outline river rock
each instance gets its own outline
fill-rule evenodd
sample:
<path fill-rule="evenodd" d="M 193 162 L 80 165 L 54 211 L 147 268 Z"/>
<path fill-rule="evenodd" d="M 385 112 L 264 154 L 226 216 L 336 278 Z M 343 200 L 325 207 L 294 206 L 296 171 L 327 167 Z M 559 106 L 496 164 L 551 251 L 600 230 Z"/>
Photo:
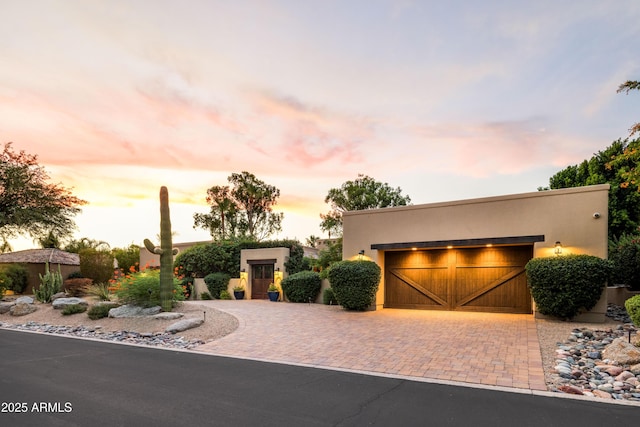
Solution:
<path fill-rule="evenodd" d="M 57 299 L 62 298 L 66 298 L 66 293 L 64 292 L 59 292 L 53 295 L 52 294 L 51 300 L 52 302 L 56 300 Z"/>
<path fill-rule="evenodd" d="M 623 365 L 631 365 L 640 363 L 640 348 L 636 347 L 624 338 L 617 338 L 603 350 L 603 359 L 609 359 Z"/>
<path fill-rule="evenodd" d="M 26 296 L 22 296 L 18 298 L 14 301 L 17 303 L 33 304 L 34 303 L 34 299 L 32 297 Z"/>
<path fill-rule="evenodd" d="M 157 314 L 153 316 L 154 319 L 163 320 L 173 320 L 178 319 L 183 317 L 184 315 L 183 313 L 173 312 L 163 312 Z"/>
<path fill-rule="evenodd" d="M 63 309 L 67 306 L 71 305 L 80 304 L 78 305 L 88 306 L 88 302 L 86 300 L 79 298 L 75 297 L 71 297 L 69 298 L 58 298 L 52 302 L 52 305 L 54 309 Z"/>
<path fill-rule="evenodd" d="M 191 318 L 189 319 L 184 319 L 170 325 L 165 329 L 165 332 L 175 334 L 175 333 L 184 331 L 188 329 L 194 328 L 204 323 L 204 320 L 200 318 Z"/>
<path fill-rule="evenodd" d="M 33 304 L 19 303 L 14 304 L 10 309 L 10 314 L 14 316 L 22 316 L 35 312 L 38 308 Z"/>
<path fill-rule="evenodd" d="M 161 310 L 161 306 L 157 306 L 148 308 L 143 308 L 138 306 L 130 305 L 124 305 L 119 307 L 113 308 L 109 311 L 109 318 L 125 318 L 129 317 L 152 316 L 158 314 Z"/>
<path fill-rule="evenodd" d="M 591 392 L 597 397 L 602 398 L 612 398 L 612 396 L 611 394 L 601 390 L 596 389 Z"/>

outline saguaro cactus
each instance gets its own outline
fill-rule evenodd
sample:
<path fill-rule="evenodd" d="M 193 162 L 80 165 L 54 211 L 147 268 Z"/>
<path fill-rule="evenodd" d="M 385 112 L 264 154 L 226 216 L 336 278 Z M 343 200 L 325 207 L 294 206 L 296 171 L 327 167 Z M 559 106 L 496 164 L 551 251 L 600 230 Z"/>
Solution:
<path fill-rule="evenodd" d="M 179 250 L 172 248 L 172 237 L 170 217 L 168 191 L 166 187 L 162 186 L 160 190 L 160 247 L 156 246 L 148 239 L 143 240 L 145 247 L 151 252 L 160 255 L 160 296 L 162 309 L 165 311 L 172 311 L 173 273 L 173 257 Z"/>

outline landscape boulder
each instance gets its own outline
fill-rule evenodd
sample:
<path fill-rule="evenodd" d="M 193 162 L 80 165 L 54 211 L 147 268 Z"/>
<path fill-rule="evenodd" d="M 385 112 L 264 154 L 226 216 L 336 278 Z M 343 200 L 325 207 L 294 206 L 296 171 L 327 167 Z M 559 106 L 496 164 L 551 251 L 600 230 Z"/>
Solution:
<path fill-rule="evenodd" d="M 0 314 L 3 314 L 9 312 L 12 306 L 13 306 L 17 303 L 13 302 L 0 302 Z"/>
<path fill-rule="evenodd" d="M 632 365 L 640 363 L 640 348 L 630 343 L 624 338 L 617 338 L 602 351 L 602 358 L 617 362 L 622 365 Z"/>
<path fill-rule="evenodd" d="M 65 292 L 59 292 L 53 295 L 52 294 L 51 300 L 52 302 L 56 300 L 57 299 L 62 298 L 66 298 L 66 296 L 67 296 Z"/>
<path fill-rule="evenodd" d="M 78 304 L 79 305 L 88 306 L 88 302 L 81 298 L 73 297 L 68 298 L 58 298 L 52 302 L 53 309 L 63 309 L 70 305 L 74 305 Z"/>
<path fill-rule="evenodd" d="M 180 332 L 199 326 L 204 323 L 204 320 L 200 318 L 191 318 L 189 319 L 184 319 L 170 325 L 165 329 L 165 332 L 174 334 Z"/>
<path fill-rule="evenodd" d="M 161 320 L 173 320 L 178 319 L 183 317 L 184 315 L 183 313 L 173 312 L 163 312 L 157 314 L 153 316 L 154 319 Z"/>
<path fill-rule="evenodd" d="M 21 296 L 15 300 L 15 303 L 21 303 L 32 304 L 34 303 L 34 299 L 32 297 L 26 296 Z"/>
<path fill-rule="evenodd" d="M 130 305 L 124 305 L 119 307 L 113 308 L 109 311 L 109 318 L 126 318 L 130 317 L 151 316 L 158 314 L 162 310 L 160 306 L 156 306 L 148 308 L 143 308 L 138 306 Z"/>
<path fill-rule="evenodd" d="M 23 316 L 34 312 L 37 310 L 37 306 L 33 304 L 21 303 L 17 303 L 11 307 L 10 310 L 10 314 L 14 316 Z"/>

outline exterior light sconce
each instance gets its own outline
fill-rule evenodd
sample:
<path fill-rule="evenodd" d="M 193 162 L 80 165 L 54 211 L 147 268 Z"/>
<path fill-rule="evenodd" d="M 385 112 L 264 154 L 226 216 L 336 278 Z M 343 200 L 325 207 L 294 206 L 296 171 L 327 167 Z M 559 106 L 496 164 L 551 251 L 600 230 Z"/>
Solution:
<path fill-rule="evenodd" d="M 561 255 L 562 253 L 563 248 L 561 243 L 560 241 L 556 241 L 554 251 L 555 255 Z"/>
<path fill-rule="evenodd" d="M 360 261 L 364 259 L 364 255 L 365 251 L 364 250 L 360 250 L 358 254 L 358 260 L 360 260 Z"/>

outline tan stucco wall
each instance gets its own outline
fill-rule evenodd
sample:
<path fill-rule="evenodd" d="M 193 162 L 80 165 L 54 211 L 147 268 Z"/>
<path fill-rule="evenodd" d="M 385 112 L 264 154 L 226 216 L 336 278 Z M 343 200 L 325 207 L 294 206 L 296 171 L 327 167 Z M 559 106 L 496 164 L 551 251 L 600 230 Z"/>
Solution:
<path fill-rule="evenodd" d="M 280 269 L 279 277 L 274 278 L 274 283 L 280 287 L 280 281 L 288 276 L 284 264 L 288 261 L 290 254 L 290 249 L 285 247 L 280 247 L 276 248 L 245 249 L 241 251 L 241 261 L 240 263 L 241 275 L 244 279 L 244 273 L 246 273 L 246 285 L 243 280 L 243 286 L 245 286 L 245 299 L 251 299 L 251 283 L 252 279 L 251 274 L 251 267 L 248 261 L 275 259 L 274 270 Z"/>
<path fill-rule="evenodd" d="M 156 267 L 160 267 L 160 259 L 159 255 L 151 253 L 147 250 L 145 246 L 140 246 L 140 266 Z M 174 260 L 177 255 L 181 252 L 194 246 L 200 244 L 206 244 L 211 242 L 185 242 L 183 243 L 174 243 L 173 247 L 178 249 L 178 254 L 174 255 Z"/>
<path fill-rule="evenodd" d="M 360 250 L 364 250 L 366 258 L 375 261 L 384 269 L 384 251 L 371 250 L 372 244 L 489 238 L 540 235 L 545 235 L 545 241 L 534 243 L 534 257 L 552 256 L 556 240 L 562 242 L 564 254 L 588 254 L 607 259 L 608 207 L 609 184 L 590 186 L 448 202 L 349 212 L 343 214 L 344 233 L 343 238 L 343 259 L 356 259 Z M 384 279 L 382 279 L 376 298 L 376 307 L 381 308 L 384 301 Z M 592 311 L 598 313 L 606 313 L 606 294 Z M 600 218 L 593 218 L 597 212 Z"/>

